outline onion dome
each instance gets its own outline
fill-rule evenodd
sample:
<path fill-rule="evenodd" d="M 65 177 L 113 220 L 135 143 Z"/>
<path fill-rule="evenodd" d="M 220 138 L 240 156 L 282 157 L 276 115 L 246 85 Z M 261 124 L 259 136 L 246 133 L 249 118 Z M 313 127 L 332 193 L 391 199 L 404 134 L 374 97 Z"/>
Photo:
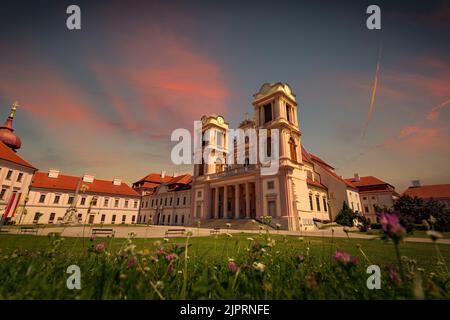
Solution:
<path fill-rule="evenodd" d="M 0 127 L 0 141 L 1 141 L 6 145 L 15 151 L 21 147 L 21 139 L 14 133 L 14 129 L 12 128 L 13 118 L 14 120 L 14 115 L 19 105 L 17 102 L 14 102 L 11 108 L 11 111 L 9 116 L 2 127 Z"/>

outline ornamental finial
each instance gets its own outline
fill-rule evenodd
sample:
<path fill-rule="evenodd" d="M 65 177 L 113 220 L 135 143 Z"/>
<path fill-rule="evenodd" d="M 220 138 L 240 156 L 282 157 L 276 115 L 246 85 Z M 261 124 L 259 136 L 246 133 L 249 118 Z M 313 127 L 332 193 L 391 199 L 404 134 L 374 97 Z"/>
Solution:
<path fill-rule="evenodd" d="M 10 115 L 9 117 L 12 118 L 14 118 L 14 115 L 17 109 L 17 108 L 19 105 L 18 101 L 15 101 L 12 105 Z"/>

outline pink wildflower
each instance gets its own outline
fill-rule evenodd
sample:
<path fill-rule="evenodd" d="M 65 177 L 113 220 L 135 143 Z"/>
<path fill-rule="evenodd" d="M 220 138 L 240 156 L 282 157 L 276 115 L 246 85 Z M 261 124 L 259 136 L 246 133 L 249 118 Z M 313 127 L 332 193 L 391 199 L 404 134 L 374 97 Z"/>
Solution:
<path fill-rule="evenodd" d="M 105 245 L 102 241 L 101 243 L 99 243 L 95 246 L 95 250 L 97 253 L 101 253 L 105 251 Z"/>
<path fill-rule="evenodd" d="M 228 264 L 227 266 L 229 271 L 233 273 L 236 273 L 237 269 L 238 271 L 238 266 L 234 260 L 229 260 Z"/>
<path fill-rule="evenodd" d="M 136 256 L 130 256 L 130 258 L 128 260 L 127 264 L 128 268 L 134 268 L 137 264 L 137 260 Z"/>
<path fill-rule="evenodd" d="M 397 214 L 393 213 L 381 213 L 379 217 L 379 221 L 382 227 L 384 232 L 388 237 L 397 242 L 401 240 L 404 236 L 406 232 L 405 228 L 400 224 L 399 217 Z"/>

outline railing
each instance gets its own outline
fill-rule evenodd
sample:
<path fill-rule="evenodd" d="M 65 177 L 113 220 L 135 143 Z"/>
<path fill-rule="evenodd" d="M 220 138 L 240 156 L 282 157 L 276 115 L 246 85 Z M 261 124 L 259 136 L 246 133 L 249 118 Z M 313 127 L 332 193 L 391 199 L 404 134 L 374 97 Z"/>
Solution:
<path fill-rule="evenodd" d="M 255 171 L 260 168 L 256 164 L 252 164 L 250 165 L 233 168 L 229 168 L 224 171 L 207 175 L 206 176 L 206 180 L 210 180 L 220 178 L 238 175 L 249 172 Z"/>

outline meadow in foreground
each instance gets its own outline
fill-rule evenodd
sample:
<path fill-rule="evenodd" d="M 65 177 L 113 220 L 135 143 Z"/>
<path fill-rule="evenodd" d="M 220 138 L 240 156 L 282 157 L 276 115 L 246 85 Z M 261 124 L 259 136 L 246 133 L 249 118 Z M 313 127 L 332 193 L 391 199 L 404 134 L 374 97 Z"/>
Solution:
<path fill-rule="evenodd" d="M 61 238 L 56 235 L 48 237 L 2 235 L 0 239 L 0 299 L 418 299 L 450 299 L 450 274 L 445 260 L 450 256 L 450 247 L 445 245 L 418 243 L 399 243 L 392 232 L 390 240 L 335 239 L 331 238 L 280 236 L 264 230 L 258 235 L 225 235 L 197 238 L 188 237 L 176 239 L 134 239 L 132 234 L 129 239 L 98 238 L 94 239 Z M 381 289 L 369 290 L 366 283 L 369 276 L 366 271 L 367 265 L 379 264 L 381 272 Z M 67 288 L 67 267 L 74 264 L 81 268 L 81 290 L 71 290 Z"/>

